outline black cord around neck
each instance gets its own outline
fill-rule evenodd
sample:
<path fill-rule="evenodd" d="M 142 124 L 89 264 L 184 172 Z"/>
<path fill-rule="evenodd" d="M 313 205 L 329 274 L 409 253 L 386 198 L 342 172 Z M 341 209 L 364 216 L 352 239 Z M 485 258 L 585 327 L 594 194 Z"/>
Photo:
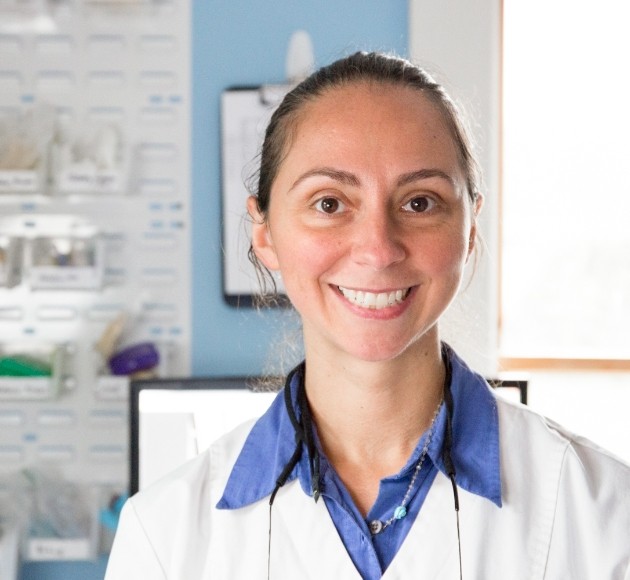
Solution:
<path fill-rule="evenodd" d="M 286 482 L 290 474 L 300 460 L 304 444 L 307 450 L 311 475 L 311 490 L 316 503 L 320 496 L 320 469 L 319 454 L 314 439 L 312 420 L 304 385 L 305 363 L 303 362 L 288 374 L 284 389 L 284 399 L 286 410 L 295 432 L 296 447 L 292 456 L 276 480 L 276 484 L 270 498 L 270 506 L 272 506 L 278 491 Z M 298 381 L 296 393 L 296 399 L 300 414 L 299 419 L 296 415 L 291 395 L 291 384 L 296 376 Z"/>
<path fill-rule="evenodd" d="M 296 447 L 290 459 L 279 475 L 269 501 L 269 517 L 268 564 L 267 577 L 270 578 L 271 532 L 272 507 L 278 491 L 286 482 L 289 476 L 301 458 L 304 446 L 307 450 L 311 475 L 311 488 L 314 499 L 317 503 L 320 496 L 319 480 L 320 476 L 319 455 L 314 439 L 312 420 L 304 385 L 305 363 L 303 362 L 288 374 L 284 389 L 284 399 L 286 410 L 295 432 Z M 449 346 L 442 344 L 442 357 L 445 367 L 445 375 L 443 393 L 446 409 L 446 427 L 442 453 L 442 458 L 446 473 L 452 485 L 456 517 L 459 563 L 459 578 L 463 580 L 463 574 L 459 512 L 460 506 L 456 478 L 456 470 L 452 459 L 454 403 L 451 390 L 452 370 Z M 297 374 L 297 381 L 296 400 L 301 416 L 297 417 L 291 395 L 291 384 Z"/>
<path fill-rule="evenodd" d="M 454 414 L 454 403 L 451 390 L 452 368 L 446 345 L 442 347 L 442 357 L 445 367 L 444 395 L 444 399 L 447 411 L 446 416 L 446 427 L 442 453 L 442 457 L 446 473 L 451 481 L 453 488 L 455 511 L 459 512 L 459 501 L 456 483 L 456 472 L 452 457 L 453 435 L 452 419 Z"/>
<path fill-rule="evenodd" d="M 305 363 L 303 362 L 288 374 L 284 389 L 284 400 L 286 410 L 295 432 L 296 447 L 290 459 L 279 475 L 269 501 L 268 557 L 267 578 L 270 580 L 272 525 L 272 507 L 279 489 L 284 486 L 288 478 L 302 456 L 303 444 L 307 449 L 311 471 L 311 483 L 313 495 L 316 503 L 320 496 L 319 483 L 319 455 L 313 437 L 312 421 L 304 386 Z M 300 418 L 296 415 L 291 396 L 291 383 L 297 374 L 298 380 L 296 398 L 300 412 Z"/>
<path fill-rule="evenodd" d="M 463 574 L 459 512 L 460 508 L 458 491 L 456 481 L 456 471 L 452 457 L 453 435 L 453 429 L 454 403 L 451 389 L 452 375 L 452 366 L 449 354 L 449 348 L 443 343 L 442 350 L 442 357 L 445 367 L 444 395 L 444 399 L 447 411 L 446 416 L 446 425 L 445 436 L 442 451 L 442 457 L 446 473 L 450 481 L 452 486 L 456 519 L 458 546 L 459 570 L 460 580 L 463 580 Z"/>

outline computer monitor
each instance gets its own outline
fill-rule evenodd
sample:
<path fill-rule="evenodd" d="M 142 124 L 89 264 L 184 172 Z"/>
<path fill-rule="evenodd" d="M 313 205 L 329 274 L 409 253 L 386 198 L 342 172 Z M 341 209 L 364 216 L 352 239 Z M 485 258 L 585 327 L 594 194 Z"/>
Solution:
<path fill-rule="evenodd" d="M 513 402 L 519 402 L 523 404 L 528 404 L 528 379 L 488 378 L 487 381 L 493 388 L 498 389 L 497 393 L 501 396 Z"/>
<path fill-rule="evenodd" d="M 130 387 L 130 494 L 135 493 L 195 456 L 209 446 L 217 438 L 240 424 L 263 414 L 278 393 L 272 392 L 262 392 L 253 389 L 256 380 L 246 377 L 204 378 L 156 379 L 132 381 Z"/>
<path fill-rule="evenodd" d="M 245 377 L 226 378 L 203 378 L 157 379 L 132 381 L 130 389 L 130 494 L 137 492 L 201 452 L 220 436 L 249 419 L 256 418 L 263 414 L 278 393 L 272 392 L 261 392 L 254 389 L 256 379 Z M 489 380 L 490 384 L 512 400 L 527 404 L 527 380 Z"/>

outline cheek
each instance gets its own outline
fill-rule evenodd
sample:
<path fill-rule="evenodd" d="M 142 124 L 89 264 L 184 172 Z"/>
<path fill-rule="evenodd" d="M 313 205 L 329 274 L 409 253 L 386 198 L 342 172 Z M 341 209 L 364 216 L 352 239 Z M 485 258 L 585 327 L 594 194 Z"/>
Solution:
<path fill-rule="evenodd" d="M 433 248 L 433 252 L 428 255 L 425 265 L 428 282 L 426 299 L 428 303 L 439 312 L 438 319 L 458 294 L 462 283 L 467 254 L 468 244 L 467 239 L 460 236 L 456 237 L 450 236 L 440 241 L 442 242 Z"/>
<path fill-rule="evenodd" d="M 303 293 L 326 270 L 330 263 L 330 254 L 325 250 L 330 250 L 331 246 L 319 239 L 302 233 L 294 236 L 288 235 L 283 237 L 281 243 L 276 243 L 276 248 L 281 275 L 290 298 L 294 300 L 292 294 Z"/>
<path fill-rule="evenodd" d="M 444 276 L 458 278 L 462 275 L 468 256 L 469 240 L 460 230 L 458 232 L 443 236 L 435 240 L 427 254 L 427 262 L 428 268 L 434 276 L 439 277 Z"/>

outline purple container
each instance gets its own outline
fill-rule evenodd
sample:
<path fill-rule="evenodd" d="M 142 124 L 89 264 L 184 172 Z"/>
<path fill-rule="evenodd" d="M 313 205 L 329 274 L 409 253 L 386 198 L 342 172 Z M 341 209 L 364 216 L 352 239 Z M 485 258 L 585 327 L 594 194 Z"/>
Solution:
<path fill-rule="evenodd" d="M 153 343 L 148 342 L 130 346 L 118 352 L 110 358 L 109 363 L 111 371 L 114 375 L 129 375 L 139 371 L 149 370 L 155 367 L 159 362 L 159 353 Z"/>

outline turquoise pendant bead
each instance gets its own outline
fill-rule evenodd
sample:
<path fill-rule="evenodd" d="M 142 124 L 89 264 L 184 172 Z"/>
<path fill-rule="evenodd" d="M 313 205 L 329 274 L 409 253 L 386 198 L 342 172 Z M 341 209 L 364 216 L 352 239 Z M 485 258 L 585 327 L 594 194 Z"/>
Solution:
<path fill-rule="evenodd" d="M 394 518 L 398 520 L 402 519 L 403 518 L 407 515 L 407 511 L 405 507 L 401 505 L 396 508 L 394 512 Z"/>

